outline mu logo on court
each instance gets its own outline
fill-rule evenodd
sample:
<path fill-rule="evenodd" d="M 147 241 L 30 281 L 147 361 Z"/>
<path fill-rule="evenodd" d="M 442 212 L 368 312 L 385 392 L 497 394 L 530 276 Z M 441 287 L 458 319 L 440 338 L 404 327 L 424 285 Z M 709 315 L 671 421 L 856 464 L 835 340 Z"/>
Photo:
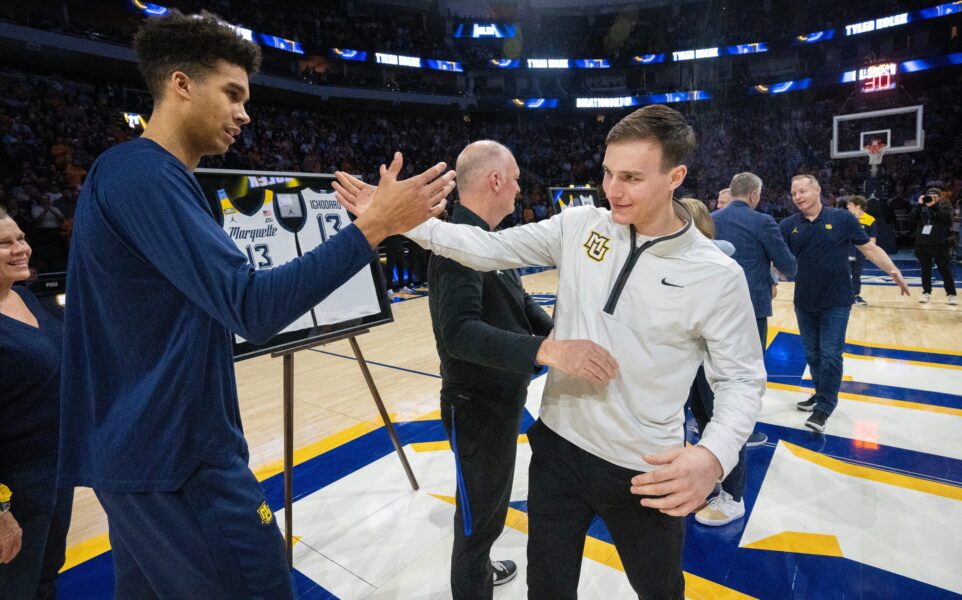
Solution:
<path fill-rule="evenodd" d="M 606 254 L 610 247 L 608 244 L 610 239 L 592 230 L 589 237 L 583 246 L 587 251 L 588 257 L 599 262 L 603 261 Z"/>

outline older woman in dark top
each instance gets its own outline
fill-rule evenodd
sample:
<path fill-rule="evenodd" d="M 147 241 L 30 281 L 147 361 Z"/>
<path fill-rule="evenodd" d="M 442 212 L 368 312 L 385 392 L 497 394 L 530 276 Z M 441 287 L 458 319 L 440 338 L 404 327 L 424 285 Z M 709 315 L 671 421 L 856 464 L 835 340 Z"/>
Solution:
<path fill-rule="evenodd" d="M 26 600 L 56 598 L 56 576 L 63 563 L 73 495 L 73 490 L 57 490 L 56 483 L 59 417 L 60 362 L 62 334 L 62 323 L 44 310 L 35 296 L 27 288 L 12 285 L 29 277 L 28 262 L 31 252 L 18 225 L 0 207 L 0 366 L 0 489 L 0 599 Z"/>

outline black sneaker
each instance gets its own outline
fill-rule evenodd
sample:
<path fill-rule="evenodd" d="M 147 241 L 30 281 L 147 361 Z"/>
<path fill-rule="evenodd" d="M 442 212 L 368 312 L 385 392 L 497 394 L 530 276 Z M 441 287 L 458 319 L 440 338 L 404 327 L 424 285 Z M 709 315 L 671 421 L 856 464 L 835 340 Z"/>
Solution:
<path fill-rule="evenodd" d="M 501 561 L 492 561 L 491 564 L 494 576 L 493 585 L 498 586 L 508 583 L 516 577 L 517 573 L 517 566 L 514 561 L 506 560 Z"/>
<path fill-rule="evenodd" d="M 805 426 L 818 432 L 822 433 L 825 431 L 825 427 L 829 414 L 820 410 L 815 410 L 805 423 Z"/>
<path fill-rule="evenodd" d="M 795 404 L 797 409 L 801 411 L 808 412 L 812 412 L 817 404 L 816 400 L 814 395 L 804 401 L 800 401 Z"/>
<path fill-rule="evenodd" d="M 854 300 L 854 304 L 860 306 L 867 306 L 867 302 L 860 296 L 856 296 Z"/>

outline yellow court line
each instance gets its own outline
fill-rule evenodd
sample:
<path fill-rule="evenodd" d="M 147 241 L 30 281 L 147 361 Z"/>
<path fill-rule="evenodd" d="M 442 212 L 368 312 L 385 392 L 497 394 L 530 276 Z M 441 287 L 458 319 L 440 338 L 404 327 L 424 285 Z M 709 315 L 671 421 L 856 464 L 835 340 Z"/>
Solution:
<path fill-rule="evenodd" d="M 900 350 L 915 352 L 934 354 L 941 354 L 949 356 L 962 356 L 962 350 L 935 349 L 922 347 L 894 345 L 846 339 L 845 342 L 851 344 L 874 348 Z M 789 334 L 800 335 L 800 331 L 785 328 L 773 327 L 768 331 L 783 332 Z"/>
<path fill-rule="evenodd" d="M 684 572 L 686 586 L 685 595 L 688 600 L 756 600 L 752 597 L 712 581 Z M 585 541 L 585 545 L 583 553 L 584 557 L 617 570 L 624 572 L 624 567 L 614 545 L 599 539 L 588 536 Z M 528 535 L 528 518 L 526 513 L 509 507 L 505 526 Z M 436 494 L 428 494 L 433 497 L 450 504 L 455 505 L 455 497 Z"/>
<path fill-rule="evenodd" d="M 411 443 L 410 446 L 415 452 L 424 452 L 447 451 L 451 450 L 449 441 L 445 440 L 440 441 L 417 443 Z M 526 434 L 522 434 L 518 436 L 517 443 L 522 444 L 528 443 L 528 438 Z"/>
<path fill-rule="evenodd" d="M 908 401 L 868 396 L 844 392 L 839 392 L 838 397 L 850 400 L 881 405 L 913 410 L 923 411 L 962 417 L 962 409 L 932 405 Z M 794 392 L 802 392 L 807 393 L 811 392 L 814 388 L 771 382 L 767 382 L 767 388 L 772 389 Z"/>
<path fill-rule="evenodd" d="M 338 433 L 296 450 L 294 454 L 294 465 L 297 465 L 382 427 L 384 425 L 367 422 L 363 422 L 351 427 Z M 108 534 L 101 534 L 73 545 L 66 550 L 66 559 L 61 572 L 76 566 L 110 550 L 110 546 Z M 283 472 L 283 459 L 267 463 L 253 470 L 255 477 L 260 481 Z M 392 421 L 395 416 L 391 415 Z"/>
<path fill-rule="evenodd" d="M 441 420 L 441 413 L 440 409 L 436 409 L 425 414 L 413 420 L 416 421 L 424 421 Z"/>
<path fill-rule="evenodd" d="M 410 447 L 416 452 L 426 452 L 447 451 L 451 450 L 450 443 L 446 440 L 431 442 L 415 443 L 410 444 Z"/>
<path fill-rule="evenodd" d="M 880 357 L 843 353 L 843 358 L 870 361 L 880 361 L 926 367 L 955 370 L 962 370 L 962 365 L 953 365 L 941 363 L 937 363 L 922 361 L 909 360 L 889 357 Z"/>
<path fill-rule="evenodd" d="M 378 429 L 383 427 L 383 423 L 362 422 L 338 433 L 298 449 L 294 451 L 293 463 L 295 466 Z M 261 481 L 284 471 L 283 458 L 264 464 L 253 470 L 255 477 Z M 395 415 L 388 415 L 394 422 Z"/>
<path fill-rule="evenodd" d="M 93 558 L 102 554 L 110 549 L 110 544 L 108 534 L 104 533 L 82 541 L 66 549 L 66 555 L 64 564 L 60 572 L 61 573 Z"/>
<path fill-rule="evenodd" d="M 751 549 L 808 554 L 836 557 L 844 557 L 836 535 L 807 532 L 785 531 L 753 542 L 741 547 Z"/>
<path fill-rule="evenodd" d="M 947 484 L 847 462 L 781 440 L 778 442 L 797 457 L 837 473 L 902 488 L 947 498 L 953 500 L 962 501 L 962 487 Z"/>

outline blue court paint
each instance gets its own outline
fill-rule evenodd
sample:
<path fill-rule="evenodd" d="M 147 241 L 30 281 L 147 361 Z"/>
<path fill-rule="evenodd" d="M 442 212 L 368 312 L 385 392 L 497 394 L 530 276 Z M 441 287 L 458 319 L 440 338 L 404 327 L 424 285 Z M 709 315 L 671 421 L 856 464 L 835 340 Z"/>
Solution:
<path fill-rule="evenodd" d="M 878 444 L 876 449 L 848 438 L 815 433 L 811 431 L 758 422 L 755 429 L 769 436 L 769 443 L 763 447 L 772 450 L 778 441 L 785 441 L 834 458 L 878 469 L 895 472 L 955 485 L 962 487 L 962 460 Z M 762 451 L 762 447 L 750 449 L 748 453 L 751 458 Z M 799 411 L 799 422 L 806 418 L 806 414 Z"/>
<path fill-rule="evenodd" d="M 947 599 L 960 597 L 954 593 L 848 559 L 739 548 L 738 544 L 759 493 L 766 472 L 774 454 L 774 443 L 749 450 L 745 497 L 746 517 L 722 527 L 706 527 L 697 523 L 692 515 L 688 517 L 683 563 L 683 570 L 761 599 L 799 599 L 830 598 L 834 599 L 903 598 Z M 782 427 L 759 424 L 759 429 L 775 442 L 781 439 L 842 459 L 854 459 L 860 455 L 848 439 L 817 435 Z M 930 455 L 885 447 L 878 457 L 905 463 L 910 454 L 939 459 Z M 612 544 L 612 537 L 599 517 L 594 518 L 588 532 L 589 537 Z M 946 471 L 954 471 L 957 484 L 962 485 L 962 462 L 944 458 Z M 522 512 L 527 512 L 527 502 L 511 502 L 511 507 Z"/>
<path fill-rule="evenodd" d="M 943 365 L 962 366 L 962 354 L 954 354 L 876 347 L 846 343 L 843 348 L 843 352 L 851 354 L 872 357 L 925 362 Z"/>
<path fill-rule="evenodd" d="M 57 580 L 57 599 L 62 600 L 114 600 L 114 574 L 112 558 L 112 552 L 109 551 L 62 573 Z M 296 600 L 338 600 L 337 597 L 294 568 L 292 575 L 292 583 L 294 587 Z"/>
<path fill-rule="evenodd" d="M 814 388 L 811 381 L 802 379 L 806 365 L 801 337 L 797 334 L 778 332 L 765 354 L 765 361 L 769 381 L 808 388 Z M 934 406 L 962 409 L 962 395 L 950 394 L 904 387 L 898 387 L 852 381 L 841 381 L 840 392 L 919 403 Z M 962 366 L 962 355 L 914 351 L 898 349 L 882 348 L 846 343 L 843 352 L 864 356 L 934 363 L 955 366 Z"/>
<path fill-rule="evenodd" d="M 909 286 L 913 288 L 921 288 L 921 271 L 918 261 L 914 259 L 894 259 L 893 261 L 900 270 Z M 879 269 L 872 263 L 867 261 L 862 271 L 862 285 L 895 286 L 894 282 L 888 274 Z M 950 262 L 954 280 L 957 285 L 962 281 L 962 264 L 956 261 Z M 932 275 L 933 292 L 942 288 L 942 278 L 937 268 L 933 264 Z"/>
<path fill-rule="evenodd" d="M 386 429 L 382 427 L 378 429 L 298 465 L 293 469 L 293 497 L 296 501 L 394 452 L 394 448 Z M 447 439 L 446 433 L 440 420 L 399 423 L 394 424 L 402 445 L 423 442 L 442 441 Z M 268 504 L 274 512 L 282 510 L 284 505 L 283 482 L 283 472 L 261 481 Z"/>
<path fill-rule="evenodd" d="M 337 596 L 327 590 L 296 569 L 292 571 L 292 578 L 294 585 L 296 600 L 338 600 Z"/>
<path fill-rule="evenodd" d="M 962 460 L 885 446 L 869 447 L 850 439 L 759 422 L 757 429 L 769 436 L 768 444 L 749 450 L 745 499 L 747 516 L 724 527 L 710 528 L 698 524 L 689 516 L 683 565 L 686 571 L 761 599 L 845 599 L 896 598 L 935 600 L 960 599 L 960 595 L 844 558 L 738 548 L 738 543 L 755 504 L 778 441 L 782 440 L 842 460 L 962 487 Z M 385 428 L 378 429 L 294 467 L 295 499 L 302 498 L 394 452 Z M 62 574 L 58 585 L 61 599 L 107 600 L 112 597 L 113 581 L 111 554 L 102 554 Z M 804 365 L 799 335 L 779 332 L 765 357 L 772 381 L 800 380 Z M 955 355 L 885 349 L 847 344 L 846 353 L 957 365 Z M 396 423 L 397 430 L 403 444 L 446 440 L 446 435 L 440 420 Z M 333 599 L 331 593 L 296 570 L 293 576 L 301 600 Z M 282 509 L 284 476 L 279 474 L 261 482 L 273 511 Z M 611 544 L 611 536 L 600 519 L 593 520 L 588 536 Z M 526 409 L 521 428 L 525 432 L 535 419 Z M 869 388 L 873 396 L 898 389 L 885 390 L 883 385 Z M 526 513 L 526 501 L 511 502 L 511 507 Z M 925 393 L 910 389 L 916 402 Z M 938 400 L 930 394 L 926 400 Z"/>
<path fill-rule="evenodd" d="M 60 574 L 57 581 L 57 596 L 59 600 L 112 600 L 114 591 L 114 573 L 112 559 L 112 553 L 108 551 Z"/>

